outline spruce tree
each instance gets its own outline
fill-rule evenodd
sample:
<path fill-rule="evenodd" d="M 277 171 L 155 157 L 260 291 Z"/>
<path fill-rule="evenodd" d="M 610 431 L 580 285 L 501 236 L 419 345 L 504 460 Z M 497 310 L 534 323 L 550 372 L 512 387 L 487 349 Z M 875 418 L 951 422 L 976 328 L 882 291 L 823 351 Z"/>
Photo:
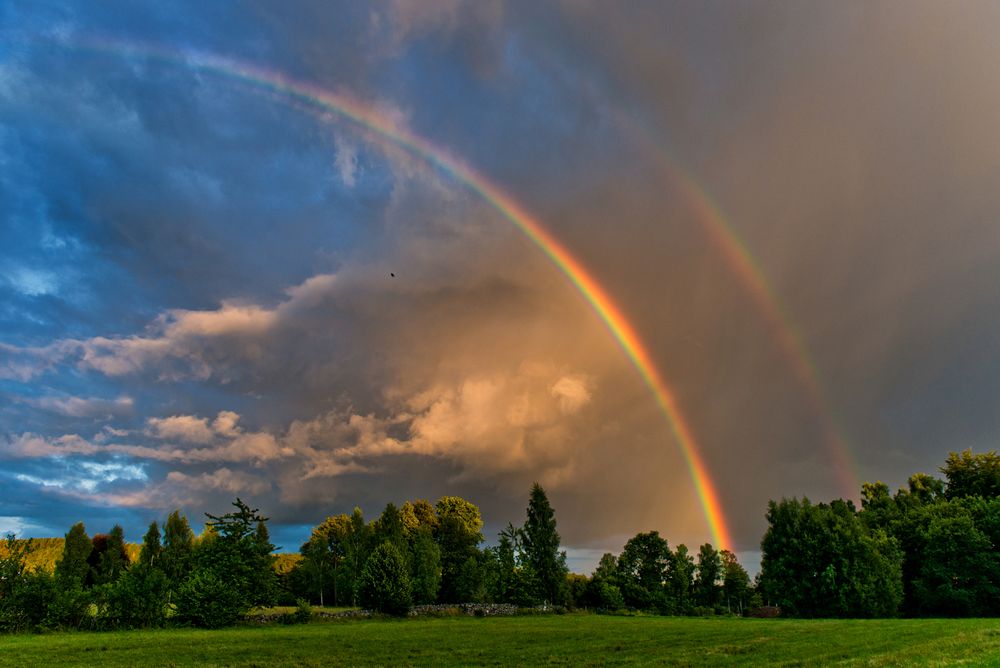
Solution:
<path fill-rule="evenodd" d="M 161 544 L 161 536 L 158 523 L 153 521 L 144 537 L 142 546 L 140 552 L 138 563 L 148 567 L 159 566 L 159 561 L 163 548 Z"/>
<path fill-rule="evenodd" d="M 535 482 L 531 491 L 525 524 L 522 530 L 522 546 L 526 562 L 536 574 L 543 599 L 551 604 L 562 604 L 564 597 L 567 570 L 565 553 L 560 551 L 560 537 L 556 529 L 555 513 L 548 500 L 546 494 L 539 484 Z"/>
<path fill-rule="evenodd" d="M 87 579 L 90 569 L 88 560 L 93 548 L 92 542 L 87 534 L 83 522 L 77 522 L 65 536 L 65 541 L 61 557 L 55 566 L 55 576 L 61 583 L 63 587 L 83 586 Z"/>
<path fill-rule="evenodd" d="M 180 514 L 179 510 L 174 510 L 168 517 L 164 527 L 163 548 L 161 555 L 161 567 L 174 587 L 187 576 L 190 565 L 190 560 L 194 542 L 194 535 L 185 516 Z"/>

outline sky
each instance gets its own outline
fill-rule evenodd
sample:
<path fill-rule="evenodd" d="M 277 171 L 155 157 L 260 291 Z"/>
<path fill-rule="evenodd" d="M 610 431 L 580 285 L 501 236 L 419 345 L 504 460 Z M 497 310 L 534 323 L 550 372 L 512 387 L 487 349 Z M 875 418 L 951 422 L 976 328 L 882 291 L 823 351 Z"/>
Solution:
<path fill-rule="evenodd" d="M 240 496 L 269 516 L 276 542 L 293 552 L 321 519 L 359 506 L 373 519 L 387 503 L 457 494 L 482 507 L 488 541 L 509 522 L 521 523 L 533 481 L 548 491 L 572 568 L 584 572 L 639 531 L 657 530 L 672 544 L 725 543 L 754 568 L 769 498 L 858 499 L 861 482 L 881 480 L 897 488 L 914 472 L 936 473 L 949 451 L 994 449 L 1000 420 L 1000 190 L 1000 79 L 996 74 L 998 5 L 980 2 L 559 2 L 427 0 L 423 2 L 41 2 L 0 4 L 0 530 L 55 537 L 82 519 L 93 534 L 118 523 L 137 541 L 148 523 L 179 507 L 196 525 Z"/>

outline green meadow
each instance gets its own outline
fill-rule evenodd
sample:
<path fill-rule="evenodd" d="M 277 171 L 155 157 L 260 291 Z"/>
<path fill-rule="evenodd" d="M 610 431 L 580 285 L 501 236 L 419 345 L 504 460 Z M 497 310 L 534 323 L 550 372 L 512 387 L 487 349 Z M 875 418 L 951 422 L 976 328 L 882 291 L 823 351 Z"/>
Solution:
<path fill-rule="evenodd" d="M 1000 620 L 977 619 L 853 620 L 765 620 L 734 618 L 677 618 L 646 616 L 627 617 L 574 614 L 564 615 L 491 618 L 460 617 L 383 620 L 318 621 L 302 626 L 237 627 L 219 630 L 170 629 L 103 633 L 81 632 L 4 636 L 0 666 L 228 666 L 429 665 L 551 665 L 786 666 L 1000 666 Z"/>

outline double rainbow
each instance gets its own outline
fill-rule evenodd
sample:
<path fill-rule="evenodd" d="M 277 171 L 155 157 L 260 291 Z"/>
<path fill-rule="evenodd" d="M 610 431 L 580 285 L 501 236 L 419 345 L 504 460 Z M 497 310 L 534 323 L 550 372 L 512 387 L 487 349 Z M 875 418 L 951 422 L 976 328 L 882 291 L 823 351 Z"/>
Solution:
<path fill-rule="evenodd" d="M 648 387 L 665 417 L 685 460 L 714 543 L 722 549 L 732 549 L 731 535 L 716 490 L 693 433 L 680 408 L 676 396 L 657 369 L 647 348 L 625 315 L 586 267 L 531 215 L 499 186 L 447 151 L 402 127 L 375 107 L 347 93 L 327 91 L 312 84 L 293 79 L 280 72 L 205 53 L 186 53 L 154 45 L 133 43 L 107 39 L 84 39 L 62 44 L 70 48 L 108 53 L 124 57 L 143 57 L 227 77 L 279 95 L 301 104 L 348 119 L 369 131 L 377 138 L 396 145 L 436 166 L 479 195 L 516 227 L 556 265 L 594 310 Z"/>

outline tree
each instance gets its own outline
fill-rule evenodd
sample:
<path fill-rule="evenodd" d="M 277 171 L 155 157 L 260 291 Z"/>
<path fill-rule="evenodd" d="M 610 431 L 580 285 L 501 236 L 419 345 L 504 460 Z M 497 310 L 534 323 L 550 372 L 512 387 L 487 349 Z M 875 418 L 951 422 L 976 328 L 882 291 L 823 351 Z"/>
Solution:
<path fill-rule="evenodd" d="M 723 597 L 729 611 L 742 615 L 745 609 L 750 596 L 750 579 L 748 573 L 739 563 L 735 554 L 727 550 L 722 550 L 720 554 L 723 572 L 723 582 L 722 589 Z"/>
<path fill-rule="evenodd" d="M 88 560 L 93 548 L 92 540 L 87 535 L 83 522 L 75 523 L 66 535 L 62 555 L 55 565 L 55 573 L 56 577 L 64 587 L 75 585 L 84 586 L 90 571 Z"/>
<path fill-rule="evenodd" d="M 85 618 L 90 602 L 88 593 L 84 591 L 90 571 L 88 560 L 93 548 L 92 542 L 87 534 L 83 523 L 79 522 L 71 527 L 65 538 L 62 555 L 55 565 L 54 582 L 50 592 L 52 596 L 46 603 L 48 610 L 46 616 L 47 621 L 53 625 L 74 628 L 79 627 Z"/>
<path fill-rule="evenodd" d="M 258 509 L 251 508 L 238 497 L 232 504 L 237 510 L 217 517 L 206 512 L 209 521 L 205 524 L 218 532 L 220 538 L 200 548 L 202 564 L 213 556 L 221 556 L 227 551 L 232 552 L 236 561 L 227 575 L 235 586 L 243 585 L 250 603 L 258 605 L 272 604 L 276 589 L 276 578 L 273 568 L 273 553 L 275 546 L 271 543 L 266 523 L 268 518 L 261 516 Z"/>
<path fill-rule="evenodd" d="M 498 543 L 495 547 L 488 548 L 491 557 L 491 567 L 493 571 L 489 580 L 490 584 L 490 597 L 495 602 L 512 602 L 514 597 L 514 589 L 516 573 L 518 567 L 516 550 L 517 534 L 517 529 L 510 524 L 508 527 L 500 532 Z"/>
<path fill-rule="evenodd" d="M 18 632 L 34 630 L 47 625 L 50 615 L 53 602 L 61 598 L 52 576 L 40 569 L 29 571 L 27 564 L 28 557 L 36 547 L 33 540 L 17 540 L 14 534 L 7 534 L 0 552 L 0 631 L 9 632 Z"/>
<path fill-rule="evenodd" d="M 852 503 L 837 500 L 829 504 L 812 505 L 807 499 L 769 502 L 767 516 L 769 527 L 762 541 L 762 566 L 760 583 L 763 594 L 772 602 L 781 607 L 784 614 L 814 617 L 857 617 L 890 616 L 896 614 L 902 599 L 902 554 L 896 541 L 880 529 L 869 529 L 859 518 Z"/>
<path fill-rule="evenodd" d="M 125 545 L 124 533 L 122 527 L 116 524 L 108 535 L 101 534 L 95 535 L 93 539 L 93 550 L 87 561 L 91 564 L 91 579 L 94 585 L 106 584 L 114 582 L 124 573 L 129 564 L 129 560 Z"/>
<path fill-rule="evenodd" d="M 14 533 L 8 533 L 3 542 L 3 547 L 0 551 L 0 601 L 9 596 L 14 586 L 22 577 L 28 573 L 27 564 L 28 555 L 33 551 L 34 545 L 32 539 L 18 540 Z"/>
<path fill-rule="evenodd" d="M 587 576 L 571 572 L 567 574 L 566 581 L 567 599 L 566 606 L 572 609 L 587 607 L 587 599 L 590 580 Z"/>
<path fill-rule="evenodd" d="M 31 553 L 33 545 L 31 540 L 18 541 L 13 533 L 6 535 L 3 549 L 0 553 L 0 630 L 7 631 L 14 631 L 23 630 L 22 613 L 19 606 L 15 604 L 14 596 L 27 573 L 27 557 Z"/>
<path fill-rule="evenodd" d="M 618 558 L 615 579 L 626 605 L 639 609 L 654 609 L 664 612 L 672 612 L 664 590 L 664 583 L 671 554 L 666 540 L 661 537 L 656 530 L 637 534 L 627 542 Z"/>
<path fill-rule="evenodd" d="M 454 496 L 444 496 L 437 501 L 436 508 L 436 516 L 438 525 L 445 519 L 453 520 L 456 528 L 461 530 L 467 539 L 477 544 L 483 540 L 482 530 L 483 522 L 479 508 L 470 502 L 460 497 Z"/>
<path fill-rule="evenodd" d="M 947 478 L 945 494 L 949 499 L 976 496 L 987 498 L 994 498 L 1000 495 L 1000 455 L 994 450 L 979 454 L 973 454 L 970 448 L 960 453 L 951 452 L 941 470 Z"/>
<path fill-rule="evenodd" d="M 601 557 L 592 577 L 613 581 L 616 577 L 618 566 L 618 559 L 614 554 L 606 553 Z"/>
<path fill-rule="evenodd" d="M 376 544 L 387 541 L 393 543 L 404 559 L 407 553 L 406 534 L 403 518 L 397 506 L 390 502 L 386 506 L 379 518 L 375 521 L 373 529 L 373 537 Z"/>
<path fill-rule="evenodd" d="M 692 607 L 691 592 L 693 585 L 693 576 L 695 568 L 695 564 L 685 544 L 680 544 L 670 556 L 667 568 L 667 594 L 672 612 L 676 614 L 690 614 Z"/>
<path fill-rule="evenodd" d="M 183 621 L 198 626 L 223 625 L 242 616 L 252 605 L 268 605 L 272 603 L 276 590 L 276 577 L 272 567 L 274 546 L 270 542 L 266 527 L 267 518 L 238 498 L 233 504 L 236 511 L 217 516 L 206 513 L 209 521 L 205 524 L 218 535 L 215 539 L 200 542 L 192 556 L 194 568 L 177 592 L 177 615 Z"/>
<path fill-rule="evenodd" d="M 355 507 L 350 518 L 350 526 L 346 538 L 345 549 L 345 562 L 348 566 L 347 571 L 350 578 L 353 605 L 357 605 L 357 594 L 363 568 L 370 554 L 372 541 L 370 528 L 364 521 L 362 512 L 359 507 Z"/>
<path fill-rule="evenodd" d="M 565 553 L 560 552 L 560 537 L 556 528 L 555 514 L 542 487 L 536 482 L 532 488 L 527 509 L 527 517 L 522 532 L 522 545 L 526 563 L 531 566 L 537 577 L 544 600 L 552 604 L 563 604 L 565 596 L 566 576 L 568 572 Z"/>
<path fill-rule="evenodd" d="M 408 501 L 404 503 L 400 511 L 401 518 L 403 522 L 407 536 L 411 536 L 422 528 L 425 528 L 432 532 L 436 529 L 438 523 L 438 519 L 435 512 L 435 507 L 426 500 L 419 499 L 412 502 Z"/>
<path fill-rule="evenodd" d="M 333 601 L 334 606 L 340 605 L 346 591 L 353 599 L 356 581 L 360 574 L 360 569 L 363 565 L 361 543 L 368 543 L 364 536 L 356 536 L 357 530 L 366 531 L 360 509 L 355 508 L 355 517 L 344 514 L 328 517 L 314 529 L 308 543 L 303 546 L 304 565 L 312 581 L 313 590 L 319 593 L 320 604 L 323 605 L 325 588 L 332 587 Z"/>
<path fill-rule="evenodd" d="M 325 605 L 325 595 L 328 579 L 327 574 L 329 568 L 326 551 L 321 542 L 312 538 L 301 545 L 300 552 L 303 560 L 293 569 L 296 578 L 295 582 L 304 583 L 305 589 L 295 589 L 295 594 L 302 594 L 309 600 L 315 600 L 312 596 L 317 595 L 320 607 Z"/>
<path fill-rule="evenodd" d="M 129 568 L 119 579 L 103 587 L 103 604 L 98 611 L 98 622 L 103 628 L 112 629 L 150 628 L 161 626 L 166 622 L 166 609 L 169 584 L 163 571 L 147 562 L 139 561 Z"/>
<path fill-rule="evenodd" d="M 411 587 L 406 565 L 402 556 L 393 544 L 387 541 L 380 544 L 372 553 L 366 561 L 362 571 L 359 592 L 362 604 L 369 609 L 389 614 L 405 615 L 411 604 Z"/>
<path fill-rule="evenodd" d="M 438 523 L 435 535 L 435 539 L 440 549 L 442 574 L 439 598 L 443 602 L 457 603 L 469 601 L 470 589 L 470 576 L 472 569 L 467 563 L 471 557 L 478 563 L 479 551 L 477 547 L 483 538 L 481 531 L 483 524 L 478 507 L 462 498 L 453 496 L 441 497 L 436 506 Z"/>
<path fill-rule="evenodd" d="M 489 557 L 477 549 L 474 554 L 470 555 L 460 567 L 455 582 L 456 599 L 461 602 L 481 603 L 486 601 L 488 597 L 487 590 L 488 571 L 487 564 Z"/>
<path fill-rule="evenodd" d="M 722 562 L 718 551 L 711 544 L 707 543 L 700 547 L 697 559 L 695 586 L 695 602 L 700 606 L 711 608 L 715 608 L 719 603 L 722 592 L 719 582 L 722 576 Z"/>
<path fill-rule="evenodd" d="M 919 610 L 924 614 L 952 616 L 981 616 L 995 613 L 1000 592 L 997 580 L 1000 561 L 990 540 L 976 526 L 968 512 L 942 513 L 931 519 L 925 533 L 926 546 L 919 576 L 914 584 Z"/>
<path fill-rule="evenodd" d="M 188 575 L 190 569 L 190 562 L 194 544 L 194 534 L 190 527 L 187 518 L 177 510 L 170 513 L 164 526 L 163 547 L 161 554 L 161 568 L 174 588 Z"/>
<path fill-rule="evenodd" d="M 625 602 L 618 584 L 618 561 L 616 556 L 610 553 L 606 553 L 601 557 L 588 585 L 585 597 L 586 606 L 608 610 L 616 610 L 625 606 Z"/>
<path fill-rule="evenodd" d="M 137 564 L 139 564 L 149 567 L 158 567 L 161 554 L 163 550 L 161 542 L 161 536 L 158 523 L 153 520 L 144 536 Z"/>
<path fill-rule="evenodd" d="M 412 575 L 412 591 L 414 602 L 418 604 L 432 604 L 436 601 L 441 579 L 440 549 L 434 540 L 430 527 L 425 525 L 420 527 L 416 532 L 412 540 L 410 560 Z"/>
<path fill-rule="evenodd" d="M 200 567 L 194 569 L 177 590 L 175 599 L 177 612 L 176 619 L 182 623 L 204 628 L 219 628 L 232 625 L 246 613 L 250 606 L 245 591 L 240 589 L 228 578 L 224 576 L 224 569 L 216 567 Z"/>

